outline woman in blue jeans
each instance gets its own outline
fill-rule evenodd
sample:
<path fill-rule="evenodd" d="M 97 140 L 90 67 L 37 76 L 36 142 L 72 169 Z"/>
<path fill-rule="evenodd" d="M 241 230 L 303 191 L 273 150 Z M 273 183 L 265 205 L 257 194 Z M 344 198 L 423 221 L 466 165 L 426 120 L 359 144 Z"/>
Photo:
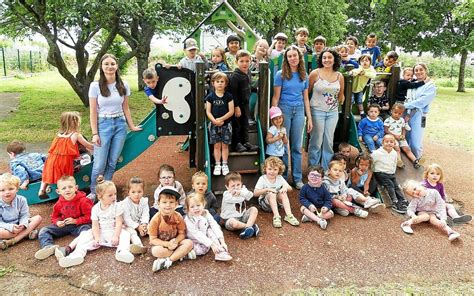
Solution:
<path fill-rule="evenodd" d="M 284 125 L 286 129 L 289 142 L 291 158 L 291 170 L 294 183 L 297 189 L 301 189 L 304 185 L 302 181 L 302 146 L 303 132 L 305 120 L 305 112 L 307 117 L 307 132 L 310 132 L 312 128 L 312 121 L 310 111 L 308 92 L 308 83 L 307 76 L 304 65 L 304 57 L 296 46 L 291 46 L 285 49 L 282 69 L 275 74 L 273 95 L 271 105 L 279 107 L 282 111 L 284 119 Z M 288 170 L 288 148 L 285 146 L 285 152 L 283 156 L 283 160 Z"/>
<path fill-rule="evenodd" d="M 339 117 L 338 112 L 338 106 L 344 102 L 344 78 L 342 74 L 337 71 L 340 66 L 340 57 L 338 53 L 332 49 L 325 49 L 319 57 L 318 64 L 318 68 L 312 71 L 309 76 L 309 85 L 312 89 L 312 95 L 310 103 L 314 129 L 312 130 L 310 139 L 308 160 L 310 166 L 321 165 L 326 171 L 333 154 L 333 144 L 334 134 Z"/>
<path fill-rule="evenodd" d="M 130 95 L 130 89 L 127 83 L 123 82 L 120 77 L 117 58 L 110 54 L 106 54 L 101 58 L 100 75 L 99 81 L 92 82 L 89 90 L 90 120 L 92 135 L 92 142 L 94 145 L 94 159 L 91 177 L 91 193 L 88 197 L 94 201 L 95 195 L 96 180 L 99 175 L 103 175 L 106 180 L 111 180 L 119 157 L 123 147 L 127 133 L 127 124 L 131 131 L 139 131 L 143 128 L 134 125 L 130 112 L 128 98 Z"/>

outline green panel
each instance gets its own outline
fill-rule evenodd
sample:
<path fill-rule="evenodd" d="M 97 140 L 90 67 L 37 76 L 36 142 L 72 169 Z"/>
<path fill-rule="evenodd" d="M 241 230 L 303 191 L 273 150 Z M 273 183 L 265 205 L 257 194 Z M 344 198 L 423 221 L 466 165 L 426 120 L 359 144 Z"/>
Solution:
<path fill-rule="evenodd" d="M 191 37 L 195 39 L 198 43 L 199 44 L 200 42 L 202 31 L 203 30 L 199 29 L 195 31 Z"/>
<path fill-rule="evenodd" d="M 361 149 L 360 144 L 358 140 L 357 127 L 355 119 L 352 113 L 350 113 L 349 122 L 349 130 L 347 142 L 352 145 L 356 147 L 360 150 Z"/>
<path fill-rule="evenodd" d="M 228 20 L 232 21 L 234 24 L 237 20 L 236 16 L 224 5 L 221 5 L 214 13 L 208 21 L 213 24 L 216 24 L 224 22 L 224 23 Z"/>
<path fill-rule="evenodd" d="M 257 40 L 256 36 L 251 32 L 246 32 L 245 35 L 246 48 L 245 49 L 251 52 L 253 52 L 254 46 Z"/>

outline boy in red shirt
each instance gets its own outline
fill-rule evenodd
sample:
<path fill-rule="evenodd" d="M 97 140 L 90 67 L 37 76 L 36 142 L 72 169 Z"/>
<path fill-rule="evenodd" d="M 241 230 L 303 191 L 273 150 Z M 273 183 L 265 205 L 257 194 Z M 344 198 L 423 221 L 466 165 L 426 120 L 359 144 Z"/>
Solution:
<path fill-rule="evenodd" d="M 60 196 L 53 208 L 51 219 L 52 224 L 44 227 L 40 230 L 39 237 L 41 248 L 35 254 L 35 259 L 43 260 L 54 254 L 58 246 L 53 244 L 53 238 L 62 237 L 71 234 L 77 237 L 81 232 L 91 228 L 91 210 L 93 205 L 92 201 L 87 198 L 85 192 L 78 191 L 78 187 L 73 176 L 62 176 L 57 183 L 57 192 Z"/>

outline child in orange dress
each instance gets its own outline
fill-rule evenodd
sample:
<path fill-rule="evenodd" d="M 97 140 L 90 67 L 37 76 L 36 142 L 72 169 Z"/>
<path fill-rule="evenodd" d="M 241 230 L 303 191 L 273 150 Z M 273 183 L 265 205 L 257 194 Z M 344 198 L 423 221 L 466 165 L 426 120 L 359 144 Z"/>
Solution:
<path fill-rule="evenodd" d="M 83 144 L 90 152 L 93 148 L 93 145 L 82 136 L 79 131 L 81 120 L 80 114 L 75 111 L 70 112 L 63 112 L 60 117 L 61 125 L 60 129 L 52 143 L 48 152 L 48 157 L 45 163 L 43 172 L 41 185 L 38 194 L 40 198 L 48 198 L 46 191 L 47 184 L 56 184 L 58 179 L 64 175 L 68 175 L 72 176 L 74 172 L 74 167 L 73 165 L 74 159 L 80 156 L 78 147 L 78 143 Z"/>

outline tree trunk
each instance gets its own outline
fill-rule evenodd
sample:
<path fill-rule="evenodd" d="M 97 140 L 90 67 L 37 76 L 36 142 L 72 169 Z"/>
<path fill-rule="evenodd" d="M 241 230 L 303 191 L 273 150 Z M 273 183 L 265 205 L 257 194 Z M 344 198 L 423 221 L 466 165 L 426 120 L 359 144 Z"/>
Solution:
<path fill-rule="evenodd" d="M 463 49 L 461 52 L 461 59 L 459 71 L 458 81 L 458 85 L 457 92 L 465 92 L 465 69 L 467 57 L 468 53 L 466 49 Z"/>

